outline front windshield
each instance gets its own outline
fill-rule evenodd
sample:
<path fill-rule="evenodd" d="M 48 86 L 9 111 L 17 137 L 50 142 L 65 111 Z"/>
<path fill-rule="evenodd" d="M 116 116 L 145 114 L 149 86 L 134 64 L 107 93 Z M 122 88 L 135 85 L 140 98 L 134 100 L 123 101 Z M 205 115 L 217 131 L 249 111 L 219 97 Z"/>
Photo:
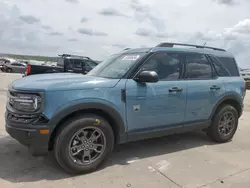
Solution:
<path fill-rule="evenodd" d="M 113 55 L 106 60 L 103 61 L 90 71 L 87 75 L 89 75 L 107 78 L 111 78 L 118 79 L 122 78 L 131 67 L 146 54 L 144 53 L 129 53 L 125 54 L 117 54 Z"/>
<path fill-rule="evenodd" d="M 93 68 L 98 65 L 96 62 L 91 61 L 87 61 L 88 67 L 89 65 L 92 69 Z"/>

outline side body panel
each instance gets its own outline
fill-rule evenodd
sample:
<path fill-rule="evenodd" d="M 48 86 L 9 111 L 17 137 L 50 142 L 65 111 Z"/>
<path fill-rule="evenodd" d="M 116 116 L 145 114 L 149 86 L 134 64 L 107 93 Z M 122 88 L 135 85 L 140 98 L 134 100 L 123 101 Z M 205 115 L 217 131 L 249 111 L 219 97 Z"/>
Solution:
<path fill-rule="evenodd" d="M 175 125 L 182 124 L 184 119 L 186 100 L 186 84 L 181 81 L 160 81 L 156 83 L 138 83 L 130 78 L 126 84 L 126 107 L 127 117 L 128 133 L 137 132 L 148 130 L 148 131 L 162 127 L 169 127 Z M 170 89 L 176 87 L 181 88 L 184 90 L 180 92 L 169 92 L 169 88 Z"/>
<path fill-rule="evenodd" d="M 219 79 L 203 80 L 187 80 L 187 101 L 185 119 L 185 123 L 188 123 L 198 121 L 208 120 L 212 111 L 215 106 L 219 101 L 219 100 L 225 96 L 225 88 L 224 83 L 222 79 L 218 78 Z M 218 87 L 218 89 L 212 89 L 213 87 L 214 86 Z"/>
<path fill-rule="evenodd" d="M 106 112 L 115 112 L 110 115 L 115 117 L 119 122 L 119 126 L 120 126 L 119 130 L 121 131 L 119 136 L 125 137 L 124 136 L 127 130 L 126 121 L 126 117 L 125 104 L 122 100 L 122 90 L 125 86 L 125 80 L 120 80 L 115 87 L 109 88 L 98 88 L 78 90 L 54 91 L 46 92 L 45 97 L 45 105 L 44 114 L 50 121 L 51 129 L 53 130 L 57 124 L 62 118 L 75 112 L 84 109 L 100 109 Z"/>

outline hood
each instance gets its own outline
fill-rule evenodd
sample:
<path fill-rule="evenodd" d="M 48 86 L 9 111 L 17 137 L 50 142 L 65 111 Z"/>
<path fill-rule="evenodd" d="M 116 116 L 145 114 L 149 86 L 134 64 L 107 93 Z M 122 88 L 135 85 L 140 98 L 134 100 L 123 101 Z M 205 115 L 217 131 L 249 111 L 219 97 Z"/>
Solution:
<path fill-rule="evenodd" d="M 9 86 L 13 88 L 13 89 L 20 90 L 30 90 L 45 91 L 50 90 L 48 91 L 63 90 L 72 90 L 81 89 L 102 88 L 107 88 L 114 87 L 117 83 L 120 80 L 116 79 L 110 79 L 104 78 L 85 75 L 72 73 L 52 73 L 50 74 L 40 74 L 27 76 L 15 81 Z"/>

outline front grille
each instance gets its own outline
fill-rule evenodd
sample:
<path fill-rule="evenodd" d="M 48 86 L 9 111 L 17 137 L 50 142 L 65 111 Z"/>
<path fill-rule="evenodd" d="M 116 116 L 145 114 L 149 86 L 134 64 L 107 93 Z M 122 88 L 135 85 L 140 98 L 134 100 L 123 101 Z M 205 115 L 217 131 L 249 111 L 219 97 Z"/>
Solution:
<path fill-rule="evenodd" d="M 9 90 L 8 93 L 8 104 L 15 110 L 20 112 L 29 113 L 34 113 L 40 111 L 41 113 L 42 101 L 42 94 L 40 93 L 25 92 Z"/>
<path fill-rule="evenodd" d="M 13 122 L 25 124 L 30 124 L 34 122 L 39 119 L 39 116 L 37 115 L 30 115 L 16 114 L 8 112 L 7 117 L 8 120 Z"/>
<path fill-rule="evenodd" d="M 25 114 L 26 115 L 22 114 L 12 113 L 8 111 L 7 112 L 7 120 L 13 122 L 13 123 L 24 124 L 45 124 L 49 122 L 48 118 L 46 118 L 43 114 L 35 115 L 27 114 L 29 115 Z"/>
<path fill-rule="evenodd" d="M 41 124 L 39 125 L 45 124 L 49 122 L 49 120 L 43 113 L 43 104 L 44 94 L 41 92 L 35 92 L 29 91 L 31 92 L 23 91 L 18 91 L 10 89 L 8 92 L 8 99 L 6 111 L 6 120 L 10 122 L 8 123 L 21 124 Z M 37 110 L 34 106 L 34 109 L 29 107 L 37 105 Z"/>

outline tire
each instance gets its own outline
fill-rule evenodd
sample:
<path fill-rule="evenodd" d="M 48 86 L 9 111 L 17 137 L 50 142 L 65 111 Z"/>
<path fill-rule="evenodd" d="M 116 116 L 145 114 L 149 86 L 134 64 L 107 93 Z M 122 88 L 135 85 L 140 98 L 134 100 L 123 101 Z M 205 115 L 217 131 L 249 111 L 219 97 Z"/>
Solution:
<path fill-rule="evenodd" d="M 12 71 L 13 70 L 9 68 L 5 71 L 8 73 L 11 73 Z"/>
<path fill-rule="evenodd" d="M 88 173 L 94 171 L 103 163 L 107 160 L 113 149 L 114 145 L 114 134 L 112 129 L 110 125 L 104 118 L 97 116 L 93 114 L 88 114 L 90 115 L 78 116 L 65 124 L 55 139 L 54 152 L 55 157 L 60 166 L 64 169 L 67 173 L 74 174 Z M 80 164 L 79 158 L 75 159 L 76 157 L 71 155 L 70 152 L 71 141 L 75 134 L 84 128 L 86 134 L 87 130 L 95 130 L 101 134 L 101 135 L 97 140 L 99 139 L 103 141 L 104 145 L 103 149 L 101 149 L 102 153 L 92 163 L 88 164 Z M 81 138 L 78 134 L 78 138 L 84 139 L 83 132 L 78 133 L 83 135 Z M 83 153 L 85 154 L 85 149 L 84 150 L 79 153 L 79 155 Z M 93 153 L 91 154 L 95 154 L 94 150 L 88 149 Z M 89 149 L 92 145 L 85 145 L 85 148 L 88 146 Z M 78 143 L 84 144 L 82 140 Z M 88 134 L 88 138 L 90 137 Z M 97 151 L 97 146 L 96 149 Z"/>
<path fill-rule="evenodd" d="M 213 118 L 211 126 L 208 128 L 207 133 L 208 137 L 212 140 L 219 143 L 224 143 L 230 141 L 233 137 L 238 127 L 238 122 L 239 116 L 237 110 L 231 105 L 227 104 L 220 107 L 219 108 L 216 112 Z M 223 128 L 220 128 L 220 122 L 224 120 L 223 117 L 226 113 L 228 118 L 230 113 L 230 116 L 235 120 L 230 124 L 231 128 L 230 132 L 228 128 L 223 130 Z M 223 134 L 227 132 L 224 130 L 228 130 L 228 134 Z"/>

